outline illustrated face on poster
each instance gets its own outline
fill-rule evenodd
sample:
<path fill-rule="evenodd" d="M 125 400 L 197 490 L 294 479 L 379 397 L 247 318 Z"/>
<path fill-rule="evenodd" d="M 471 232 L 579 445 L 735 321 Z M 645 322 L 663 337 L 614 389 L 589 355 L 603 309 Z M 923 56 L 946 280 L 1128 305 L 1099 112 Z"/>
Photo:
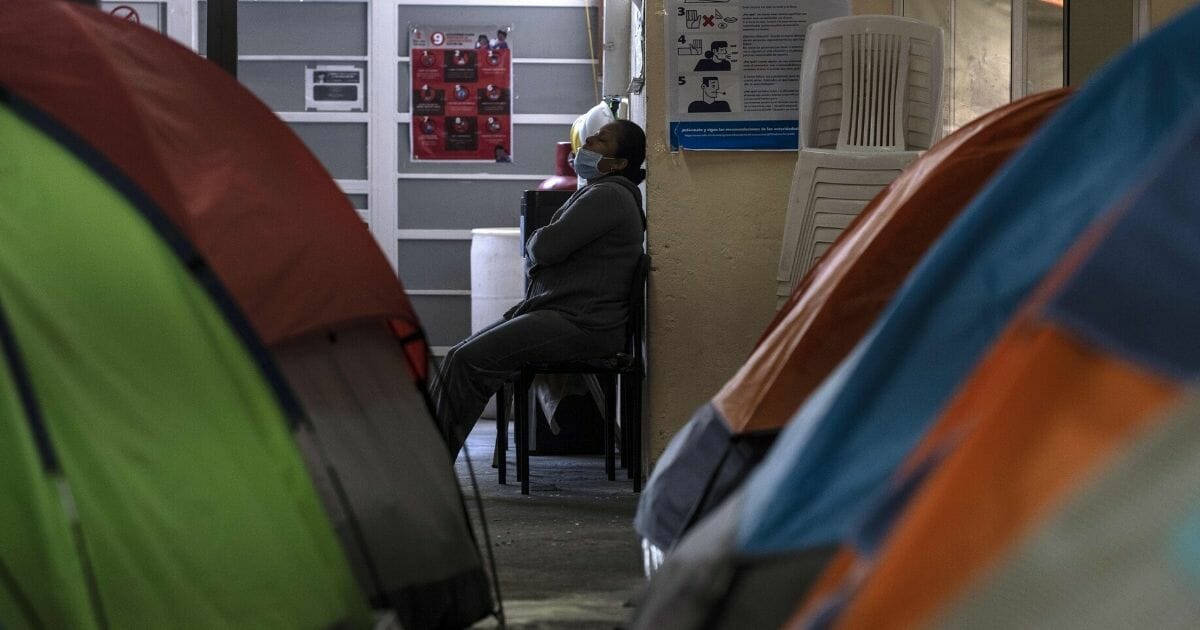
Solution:
<path fill-rule="evenodd" d="M 431 87 L 429 84 L 424 84 L 413 91 L 412 104 L 411 108 L 414 115 L 445 115 L 445 93 L 444 89 Z"/>
<path fill-rule="evenodd" d="M 478 89 L 476 95 L 477 109 L 480 114 L 505 114 L 509 113 L 509 105 L 510 101 L 508 89 L 500 87 L 495 84 L 489 84 Z"/>
<path fill-rule="evenodd" d="M 413 146 L 412 151 L 417 154 L 428 153 L 433 153 L 444 150 L 445 140 L 448 134 L 444 127 L 445 116 L 416 116 L 414 120 L 411 141 Z"/>
<path fill-rule="evenodd" d="M 735 33 L 730 33 L 734 37 L 726 38 L 718 36 L 681 36 L 677 39 L 675 48 L 676 64 L 680 71 L 707 72 L 727 72 L 738 71 L 742 69 L 739 63 L 741 44 Z"/>
<path fill-rule="evenodd" d="M 495 38 L 490 41 L 491 47 L 494 50 L 501 50 L 508 49 L 507 39 L 508 29 L 498 29 Z"/>
<path fill-rule="evenodd" d="M 510 162 L 512 158 L 512 73 L 509 29 L 505 27 L 414 28 L 411 32 L 410 49 L 413 93 L 410 109 L 412 113 L 412 160 L 486 161 Z"/>
<path fill-rule="evenodd" d="M 473 82 L 477 80 L 476 51 L 457 50 L 445 51 L 444 56 L 444 81 L 449 82 Z"/>
<path fill-rule="evenodd" d="M 450 133 L 459 134 L 474 134 L 475 128 L 475 120 L 471 117 L 447 117 L 447 129 Z"/>
<path fill-rule="evenodd" d="M 467 151 L 474 152 L 478 147 L 478 136 L 476 132 L 476 121 L 474 117 L 449 117 L 445 117 L 445 128 L 446 134 L 444 147 L 446 151 Z"/>
<path fill-rule="evenodd" d="M 720 113 L 741 112 L 744 108 L 742 97 L 742 76 L 712 72 L 706 73 L 680 75 L 677 79 L 675 103 L 680 113 Z"/>

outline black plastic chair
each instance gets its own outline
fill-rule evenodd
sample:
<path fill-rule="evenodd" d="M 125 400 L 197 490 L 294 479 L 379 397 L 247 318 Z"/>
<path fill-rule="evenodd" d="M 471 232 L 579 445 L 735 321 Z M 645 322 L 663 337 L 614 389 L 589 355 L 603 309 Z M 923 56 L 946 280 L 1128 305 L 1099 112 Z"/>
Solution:
<path fill-rule="evenodd" d="M 605 470 L 609 480 L 615 480 L 616 459 L 614 446 L 615 422 L 617 413 L 616 392 L 620 389 L 621 411 L 621 464 L 627 471 L 635 492 L 640 492 L 642 484 L 641 449 L 642 383 L 646 374 L 642 349 L 645 335 L 645 299 L 650 257 L 643 252 L 637 263 L 629 301 L 630 312 L 626 327 L 626 349 L 613 357 L 594 360 L 528 364 L 522 368 L 511 385 L 514 395 L 514 409 L 517 477 L 521 484 L 521 494 L 529 494 L 529 446 L 528 431 L 535 421 L 536 405 L 531 403 L 534 392 L 532 384 L 537 374 L 583 374 L 610 375 L 614 378 L 601 378 L 605 401 L 603 436 L 605 459 Z M 507 383 L 497 402 L 497 427 L 495 451 L 499 484 L 506 484 L 508 428 L 507 407 L 507 390 L 511 384 Z"/>

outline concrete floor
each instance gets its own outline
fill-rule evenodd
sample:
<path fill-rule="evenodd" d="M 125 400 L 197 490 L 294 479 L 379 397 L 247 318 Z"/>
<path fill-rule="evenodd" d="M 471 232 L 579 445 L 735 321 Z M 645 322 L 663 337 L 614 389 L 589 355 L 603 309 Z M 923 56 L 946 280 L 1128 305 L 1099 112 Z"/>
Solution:
<path fill-rule="evenodd" d="M 508 627 L 526 629 L 609 629 L 625 627 L 633 612 L 633 603 L 644 585 L 639 540 L 631 526 L 638 497 L 621 469 L 616 482 L 606 480 L 602 456 L 531 456 L 531 473 L 530 496 L 521 496 L 515 473 L 515 452 L 510 441 L 508 456 L 508 485 L 498 485 L 496 471 L 491 465 L 496 429 L 495 421 L 481 420 L 467 439 L 467 449 L 476 475 L 493 548 Z M 477 530 L 479 521 L 465 457 L 461 455 L 455 465 Z M 495 618 L 477 623 L 474 628 L 497 628 Z"/>

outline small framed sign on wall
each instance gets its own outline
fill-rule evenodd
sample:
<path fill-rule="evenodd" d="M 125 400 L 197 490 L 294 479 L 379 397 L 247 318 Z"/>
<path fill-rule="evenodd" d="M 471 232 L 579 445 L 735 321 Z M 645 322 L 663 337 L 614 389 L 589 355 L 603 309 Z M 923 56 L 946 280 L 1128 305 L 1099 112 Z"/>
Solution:
<path fill-rule="evenodd" d="M 363 68 L 345 65 L 318 65 L 305 68 L 305 99 L 306 109 L 312 111 L 360 111 L 364 110 L 363 89 Z"/>

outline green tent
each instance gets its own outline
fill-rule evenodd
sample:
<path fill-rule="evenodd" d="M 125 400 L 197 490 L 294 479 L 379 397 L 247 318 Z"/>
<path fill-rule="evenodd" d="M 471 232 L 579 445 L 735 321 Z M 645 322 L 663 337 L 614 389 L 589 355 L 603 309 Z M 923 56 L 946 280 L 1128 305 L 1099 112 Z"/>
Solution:
<path fill-rule="evenodd" d="M 15 628 L 284 628 L 361 627 L 373 623 L 370 607 L 389 612 L 407 629 L 465 627 L 491 612 L 492 594 L 448 453 L 439 437 L 423 392 L 428 348 L 403 287 L 344 195 L 298 138 L 245 88 L 195 53 L 152 31 L 73 2 L 0 0 L 0 414 L 0 626 Z"/>
<path fill-rule="evenodd" d="M 292 628 L 364 623 L 368 611 L 292 441 L 278 397 L 220 304 L 184 262 L 193 256 L 162 216 L 115 174 L 103 175 L 16 108 L 11 98 L 0 104 L 0 146 L 22 148 L 0 151 L 0 325 L 5 359 L 0 370 L 0 543 L 3 578 L 0 606 L 6 625 L 52 628 L 145 627 L 225 627 Z"/>

